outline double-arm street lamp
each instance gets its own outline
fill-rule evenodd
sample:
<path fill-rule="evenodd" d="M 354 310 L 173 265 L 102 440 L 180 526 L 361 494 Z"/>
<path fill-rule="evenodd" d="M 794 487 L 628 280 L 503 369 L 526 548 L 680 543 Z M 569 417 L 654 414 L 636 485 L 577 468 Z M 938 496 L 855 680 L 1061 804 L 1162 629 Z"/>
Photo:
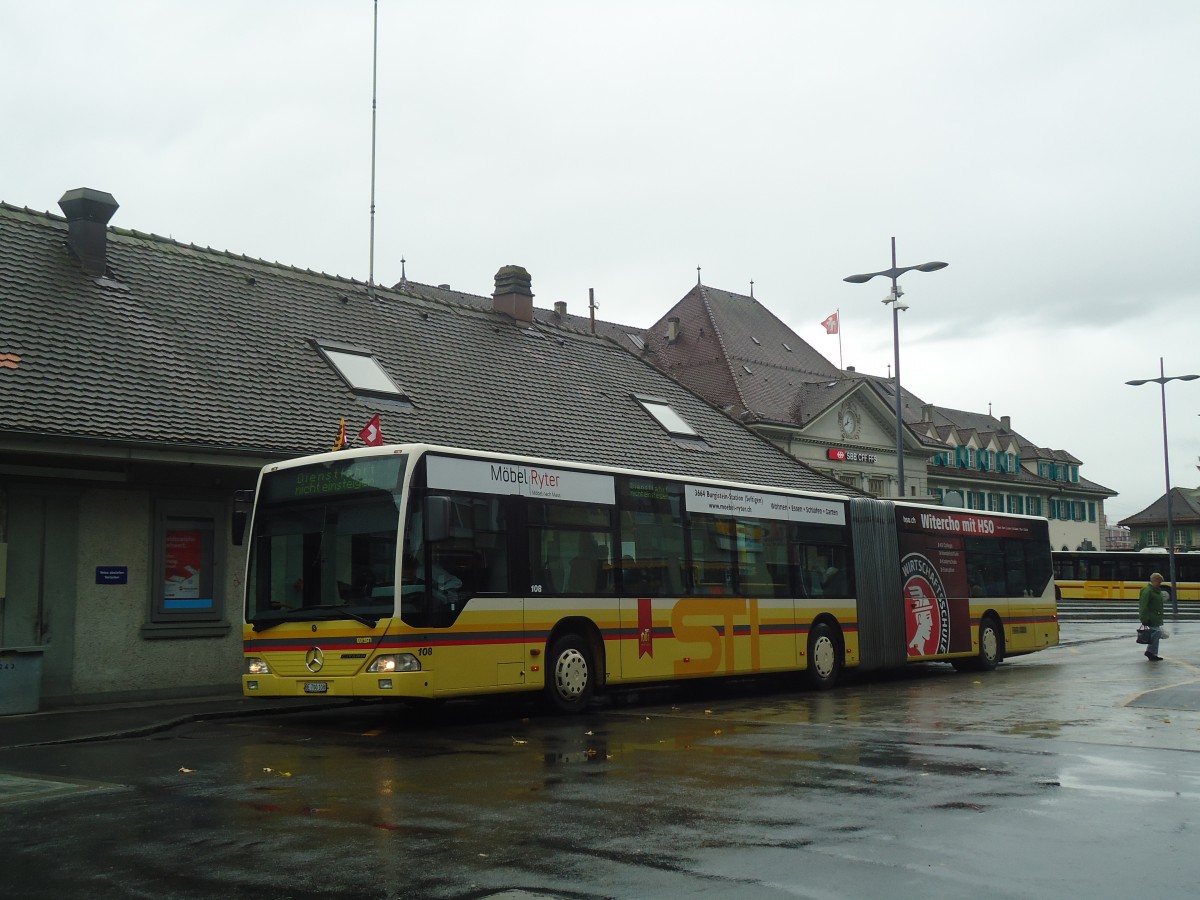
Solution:
<path fill-rule="evenodd" d="M 1178 617 L 1178 592 L 1176 584 L 1175 547 L 1173 526 L 1167 431 L 1167 419 L 1165 387 L 1166 383 L 1173 380 L 1188 381 L 1196 380 L 1200 375 L 1194 374 L 1171 376 L 1164 376 L 1164 359 L 1160 356 L 1160 376 L 1155 378 L 1131 380 L 1125 383 L 1132 386 L 1139 386 L 1148 383 L 1156 383 L 1160 384 L 1162 417 L 1164 466 L 1166 495 L 1166 543 L 1169 561 L 1169 579 L 1171 588 L 1173 616 Z"/>
<path fill-rule="evenodd" d="M 905 489 L 902 408 L 898 327 L 898 312 L 909 308 L 898 300 L 903 294 L 898 285 L 897 280 L 900 275 L 913 270 L 928 272 L 944 269 L 949 263 L 935 261 L 904 267 L 896 267 L 896 239 L 891 237 L 891 255 L 892 265 L 890 269 L 876 272 L 848 276 L 842 280 L 851 283 L 864 283 L 878 276 L 890 277 L 892 284 L 891 293 L 881 302 L 892 305 L 894 348 L 897 486 L 898 496 L 905 497 Z"/>

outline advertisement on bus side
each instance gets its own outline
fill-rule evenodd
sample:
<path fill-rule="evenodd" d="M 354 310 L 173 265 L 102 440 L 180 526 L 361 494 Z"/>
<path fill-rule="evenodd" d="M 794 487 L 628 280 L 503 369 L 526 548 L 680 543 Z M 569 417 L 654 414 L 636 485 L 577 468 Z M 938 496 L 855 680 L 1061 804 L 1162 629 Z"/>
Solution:
<path fill-rule="evenodd" d="M 1034 534 L 1034 520 L 1016 519 L 966 511 L 954 512 L 937 509 L 922 511 L 900 508 L 897 512 L 908 656 L 917 657 L 972 651 L 970 603 L 972 588 L 965 543 L 968 538 L 994 539 L 1031 538 Z"/>

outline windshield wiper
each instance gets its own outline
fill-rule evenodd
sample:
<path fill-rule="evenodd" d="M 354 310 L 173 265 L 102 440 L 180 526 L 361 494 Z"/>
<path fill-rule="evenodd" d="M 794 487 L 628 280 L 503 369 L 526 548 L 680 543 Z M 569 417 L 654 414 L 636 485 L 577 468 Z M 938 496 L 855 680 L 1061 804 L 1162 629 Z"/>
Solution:
<path fill-rule="evenodd" d="M 318 618 L 327 619 L 343 617 L 351 618 L 372 629 L 377 627 L 379 617 L 372 618 L 355 612 L 345 607 L 328 604 L 323 604 L 287 610 L 295 615 L 269 619 L 249 620 L 255 632 L 264 631 L 282 624 L 290 622 L 304 621 L 308 613 L 318 611 L 323 614 Z"/>
<path fill-rule="evenodd" d="M 313 606 L 303 607 L 299 612 L 306 612 L 312 610 L 319 610 L 339 613 L 351 618 L 368 627 L 374 629 L 378 622 L 378 617 L 373 619 L 369 617 L 357 613 L 345 607 L 329 604 L 321 604 Z"/>
<path fill-rule="evenodd" d="M 270 629 L 284 623 L 292 620 L 285 618 L 268 619 L 249 620 L 249 624 L 251 624 L 252 628 L 256 633 Z"/>

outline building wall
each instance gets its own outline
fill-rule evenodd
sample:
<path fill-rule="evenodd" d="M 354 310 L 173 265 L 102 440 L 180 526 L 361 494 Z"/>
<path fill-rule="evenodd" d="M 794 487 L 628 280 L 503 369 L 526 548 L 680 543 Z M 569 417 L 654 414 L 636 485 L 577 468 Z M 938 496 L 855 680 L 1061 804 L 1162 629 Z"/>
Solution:
<path fill-rule="evenodd" d="M 77 602 L 74 665 L 72 689 L 75 702 L 122 696 L 136 687 L 137 696 L 182 696 L 240 691 L 241 647 L 240 592 L 245 555 L 236 547 L 224 565 L 219 588 L 229 629 L 223 636 L 187 636 L 149 639 L 142 629 L 148 621 L 157 574 L 153 570 L 153 549 L 156 538 L 153 506 L 159 492 L 143 490 L 84 489 L 79 500 L 80 540 L 76 564 Z M 127 566 L 128 584 L 97 584 L 97 568 Z M 220 532 L 221 539 L 228 541 L 227 524 Z"/>
<path fill-rule="evenodd" d="M 176 487 L 160 471 L 150 484 L 67 482 L 39 478 L 0 480 L 0 510 L 8 575 L 0 608 L 0 646 L 42 646 L 42 706 L 235 693 L 240 690 L 241 650 L 241 593 L 245 563 L 245 548 L 230 546 L 230 526 L 233 486 L 198 484 L 181 470 Z M 168 623 L 153 612 L 163 595 L 164 512 L 182 508 L 206 513 L 213 526 L 212 592 L 216 605 L 206 622 L 189 621 L 190 612 Z"/>
<path fill-rule="evenodd" d="M 834 410 L 801 432 L 774 428 L 759 428 L 760 432 L 781 449 L 823 474 L 878 497 L 894 499 L 897 495 L 897 474 L 894 431 L 865 413 L 860 413 L 860 424 L 856 432 L 848 436 L 842 432 L 838 410 Z M 907 452 L 905 456 L 905 479 L 911 500 L 926 500 L 928 495 L 927 454 Z M 830 459 L 829 450 L 843 450 L 848 453 L 845 459 Z"/>
<path fill-rule="evenodd" d="M 1049 520 L 1049 530 L 1052 548 L 1056 550 L 1076 550 L 1085 540 L 1090 542 L 1093 548 L 1099 550 L 1104 548 L 1101 525 L 1099 523 L 1077 522 L 1058 520 Z"/>
<path fill-rule="evenodd" d="M 1167 547 L 1166 523 L 1164 522 L 1137 526 L 1132 529 L 1131 549 L 1139 549 L 1145 547 Z M 1189 523 L 1182 524 L 1172 521 L 1175 550 L 1188 552 L 1200 549 L 1200 526 Z"/>

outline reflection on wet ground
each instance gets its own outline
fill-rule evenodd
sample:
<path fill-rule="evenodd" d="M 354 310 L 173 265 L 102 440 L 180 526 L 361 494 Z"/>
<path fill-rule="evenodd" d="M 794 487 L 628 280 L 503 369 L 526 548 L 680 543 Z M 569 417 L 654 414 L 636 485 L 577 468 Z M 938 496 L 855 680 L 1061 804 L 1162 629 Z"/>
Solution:
<path fill-rule="evenodd" d="M 992 674 L 958 674 L 944 664 L 861 678 L 829 694 L 804 691 L 785 679 L 700 684 L 619 694 L 576 718 L 545 717 L 523 698 L 497 698 L 422 708 L 377 704 L 189 725 L 150 738 L 45 748 L 6 755 L 33 775 L 126 786 L 124 790 L 78 794 L 5 807 L 10 827 L 0 834 L 6 881 L 23 896 L 287 897 L 486 897 L 513 890 L 558 897 L 899 897 L 1125 897 L 1138 886 L 1125 860 L 1153 855 L 1162 868 L 1155 885 L 1166 896 L 1189 896 L 1200 870 L 1191 842 L 1200 796 L 1200 767 L 1195 752 L 1200 713 L 1147 707 L 1146 699 L 1181 691 L 1195 677 L 1186 656 L 1200 641 L 1184 635 L 1173 642 L 1174 657 L 1156 668 L 1137 663 L 1132 641 L 1101 634 L 1005 665 Z"/>

